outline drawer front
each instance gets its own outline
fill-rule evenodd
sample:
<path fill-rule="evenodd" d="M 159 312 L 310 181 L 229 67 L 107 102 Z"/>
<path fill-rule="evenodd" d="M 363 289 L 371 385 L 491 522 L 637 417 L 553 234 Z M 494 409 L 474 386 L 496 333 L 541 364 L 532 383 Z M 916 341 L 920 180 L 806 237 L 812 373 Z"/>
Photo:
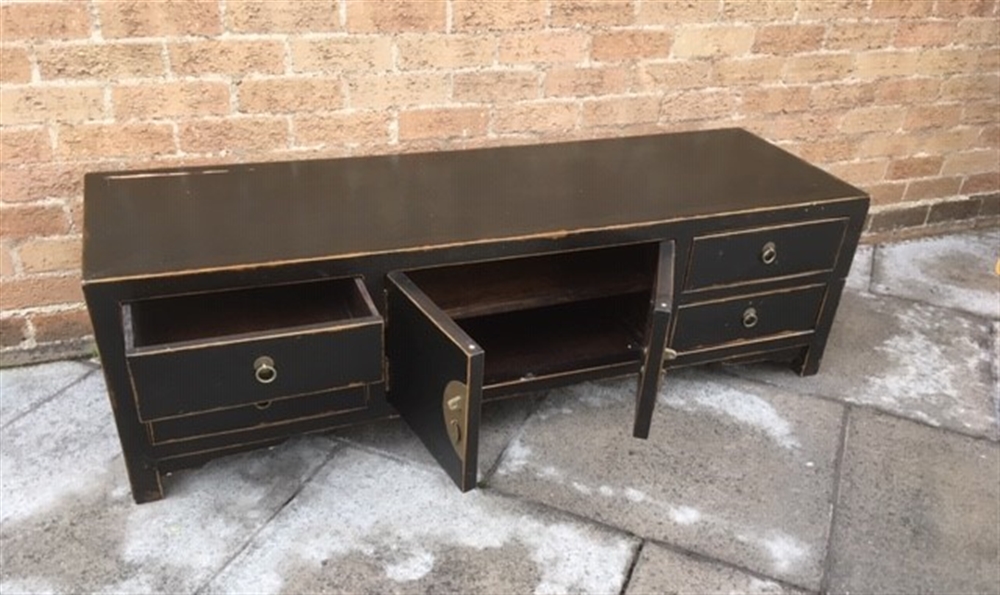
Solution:
<path fill-rule="evenodd" d="M 814 329 L 826 290 L 826 285 L 817 285 L 778 293 L 760 294 L 700 304 L 679 307 L 671 347 L 680 352 L 726 346 L 731 343 L 786 336 L 792 333 L 810 332 Z"/>
<path fill-rule="evenodd" d="M 365 408 L 367 404 L 368 390 L 366 386 L 354 386 L 349 388 L 297 397 L 281 399 L 197 415 L 191 415 L 151 422 L 150 432 L 153 444 L 157 444 L 277 425 L 319 416 L 338 414 Z"/>
<path fill-rule="evenodd" d="M 286 334 L 257 335 L 249 339 L 200 344 L 149 351 L 135 351 L 127 356 L 140 419 L 148 421 L 258 403 L 327 390 L 352 384 L 377 382 L 382 379 L 382 323 L 377 320 L 350 325 L 315 329 L 303 329 L 299 332 Z"/>
<path fill-rule="evenodd" d="M 699 237 L 694 239 L 685 289 L 692 290 L 833 269 L 848 222 L 847 218 L 817 222 L 767 228 L 735 233 Z"/>

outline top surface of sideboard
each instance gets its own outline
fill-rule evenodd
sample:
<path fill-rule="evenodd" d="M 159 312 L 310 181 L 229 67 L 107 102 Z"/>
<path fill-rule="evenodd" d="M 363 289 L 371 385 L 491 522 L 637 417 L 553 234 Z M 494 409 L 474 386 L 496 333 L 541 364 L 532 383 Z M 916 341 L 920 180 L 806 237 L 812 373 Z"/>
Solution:
<path fill-rule="evenodd" d="M 128 172 L 88 174 L 85 181 L 85 219 L 84 280 L 96 281 L 319 258 L 333 258 L 515 238 L 565 234 L 617 226 L 644 225 L 679 219 L 795 206 L 863 197 L 864 192 L 741 129 L 459 151 Z"/>

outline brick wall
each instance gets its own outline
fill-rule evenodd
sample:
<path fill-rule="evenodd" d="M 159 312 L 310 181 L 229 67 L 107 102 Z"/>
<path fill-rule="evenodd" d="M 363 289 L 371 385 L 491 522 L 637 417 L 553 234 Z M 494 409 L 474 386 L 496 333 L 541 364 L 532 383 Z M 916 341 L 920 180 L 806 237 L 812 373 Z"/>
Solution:
<path fill-rule="evenodd" d="M 505 2 L 485 0 L 243 2 L 235 0 L 149 2 L 78 0 L 49 3 L 0 1 L 0 152 L 0 361 L 17 362 L 88 350 L 90 331 L 79 288 L 83 172 L 91 170 L 410 151 L 535 142 L 741 125 L 873 193 L 875 207 L 868 233 L 878 235 L 903 227 L 968 225 L 1000 216 L 1000 14 L 996 0 L 648 1 L 587 2 L 552 0 Z"/>

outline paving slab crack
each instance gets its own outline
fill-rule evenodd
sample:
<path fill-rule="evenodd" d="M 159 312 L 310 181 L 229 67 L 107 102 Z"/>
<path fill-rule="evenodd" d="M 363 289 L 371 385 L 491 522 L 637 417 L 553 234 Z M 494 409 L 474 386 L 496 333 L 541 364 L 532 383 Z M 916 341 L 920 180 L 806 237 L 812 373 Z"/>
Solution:
<path fill-rule="evenodd" d="M 830 520 L 827 537 L 826 548 L 823 564 L 823 571 L 820 583 L 820 593 L 828 593 L 832 574 L 834 536 L 839 506 L 843 462 L 849 436 L 850 415 L 853 408 L 851 404 L 845 404 L 842 415 L 841 428 L 836 456 L 835 458 L 833 484 L 831 495 L 831 505 Z"/>
<path fill-rule="evenodd" d="M 626 571 L 619 594 L 620 595 L 625 595 L 630 584 L 635 570 L 647 540 L 642 539 L 634 549 L 631 561 Z"/>
<path fill-rule="evenodd" d="M 253 543 L 256 538 L 302 491 L 330 461 L 341 449 L 334 447 L 315 468 L 303 479 L 292 493 L 256 529 L 247 536 L 242 545 L 238 548 L 203 582 L 193 591 L 193 595 L 202 595 L 207 587 L 224 571 Z"/>
<path fill-rule="evenodd" d="M 98 373 L 98 369 L 93 369 L 83 373 L 77 378 L 68 384 L 56 390 L 50 395 L 41 399 L 23 411 L 15 415 L 0 426 L 0 429 L 4 429 L 10 426 L 14 423 L 44 406 L 64 394 L 71 388 L 81 383 L 94 374 Z"/>

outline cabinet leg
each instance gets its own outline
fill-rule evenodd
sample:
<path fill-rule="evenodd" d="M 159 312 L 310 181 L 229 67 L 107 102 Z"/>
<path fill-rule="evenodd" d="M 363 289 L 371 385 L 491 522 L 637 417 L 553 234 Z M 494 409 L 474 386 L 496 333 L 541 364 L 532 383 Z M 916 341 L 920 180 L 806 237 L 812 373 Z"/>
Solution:
<path fill-rule="evenodd" d="M 126 465 L 133 498 L 136 504 L 141 504 L 161 500 L 164 496 L 160 472 L 154 467 L 148 466 L 140 461 L 126 461 Z"/>
<path fill-rule="evenodd" d="M 801 376 L 811 376 L 818 373 L 824 349 L 820 346 L 811 346 L 803 349 L 801 354 L 792 364 L 793 369 Z"/>

